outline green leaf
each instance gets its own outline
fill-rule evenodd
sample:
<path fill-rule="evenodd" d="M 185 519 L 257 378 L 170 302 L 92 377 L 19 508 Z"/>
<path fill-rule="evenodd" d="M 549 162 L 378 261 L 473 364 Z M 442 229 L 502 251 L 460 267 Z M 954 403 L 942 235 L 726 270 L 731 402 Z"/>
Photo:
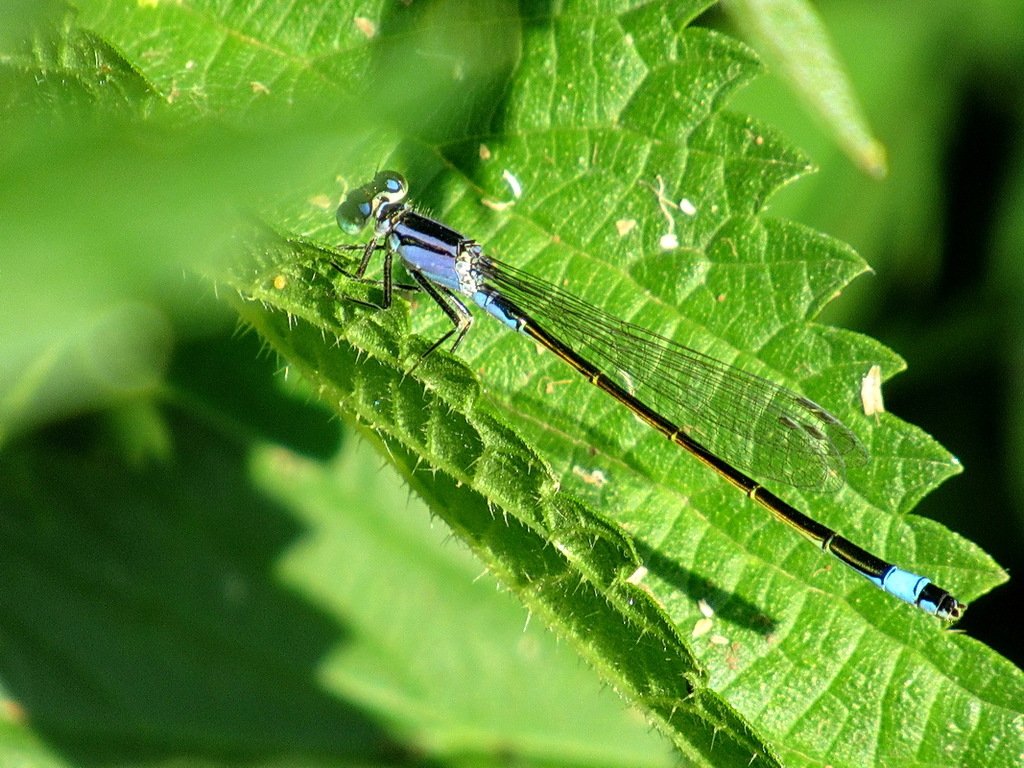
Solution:
<path fill-rule="evenodd" d="M 584 656 L 621 691 L 644 691 L 647 706 L 673 730 L 677 745 L 697 759 L 715 745 L 715 759 L 749 761 L 765 750 L 730 708 L 705 689 L 694 687 L 691 675 L 701 674 L 677 633 L 648 594 L 627 580 L 641 564 L 630 539 L 610 521 L 558 489 L 556 478 L 511 426 L 497 419 L 490 403 L 482 397 L 471 373 L 455 359 L 428 358 L 413 377 L 392 364 L 396 357 L 422 353 L 427 345 L 394 332 L 398 313 L 362 315 L 345 329 L 329 323 L 319 328 L 295 320 L 309 310 L 309 301 L 328 308 L 335 295 L 327 280 L 315 280 L 295 263 L 326 256 L 299 245 L 291 258 L 281 260 L 284 251 L 269 249 L 267 266 L 292 263 L 265 276 L 271 300 L 291 314 L 267 313 L 250 300 L 239 305 L 243 316 L 274 346 L 286 349 L 289 366 L 295 366 L 322 398 L 368 422 L 412 487 L 431 504 L 431 508 L 467 542 L 495 575 L 514 590 L 530 609 L 575 640 Z M 324 332 L 352 334 L 325 344 Z M 250 295 L 264 301 L 258 283 Z"/>
<path fill-rule="evenodd" d="M 480 321 L 455 358 L 442 350 L 409 370 L 447 322 L 427 301 L 399 299 L 390 312 L 374 312 L 341 296 L 380 301 L 380 290 L 347 280 L 328 266 L 337 237 L 331 210 L 345 187 L 363 183 L 378 166 L 405 172 L 420 205 L 504 258 L 613 312 L 802 392 L 839 414 L 865 440 L 873 459 L 835 498 L 773 488 L 844 535 L 972 600 L 1005 578 L 989 557 L 942 527 L 907 515 L 917 500 L 958 468 L 948 453 L 919 431 L 886 414 L 875 422 L 856 415 L 859 379 L 875 362 L 891 377 L 903 363 L 873 340 L 814 323 L 816 313 L 866 267 L 848 248 L 822 235 L 762 215 L 771 193 L 807 172 L 809 162 L 764 125 L 720 111 L 730 91 L 758 72 L 750 51 L 725 37 L 686 27 L 702 5 L 566 3 L 555 16 L 543 3 L 521 14 L 509 3 L 362 6 L 304 3 L 252 13 L 243 4 L 161 3 L 153 7 L 97 2 L 86 5 L 81 21 L 126 58 L 164 104 L 141 130 L 132 121 L 116 135 L 130 148 L 162 131 L 172 152 L 118 154 L 126 169 L 115 200 L 90 201 L 82 183 L 64 186 L 86 209 L 61 234 L 81 232 L 90 218 L 112 228 L 140 208 L 173 265 L 190 264 L 188 245 L 239 229 L 227 208 L 247 198 L 282 237 L 263 237 L 225 280 L 239 293 L 238 312 L 332 410 L 359 425 L 431 507 L 517 597 L 571 642 L 607 682 L 644 709 L 693 763 L 712 765 L 830 764 L 835 765 L 1013 764 L 1020 751 L 1021 674 L 983 647 L 882 594 L 802 541 L 552 358 L 494 323 Z M 283 666 L 272 666 L 284 686 L 281 709 L 294 694 L 309 712 L 322 700 Z M 132 282 L 96 259 L 115 296 L 132 295 Z M 61 150 L 78 162 L 103 145 L 97 134 Z M 119 244 L 155 260 L 160 252 L 133 232 Z M 228 520 L 220 546 L 233 553 L 247 544 L 230 535 L 245 524 Z M 166 183 L 166 197 L 155 198 L 136 176 Z M 120 666 L 117 681 L 143 663 L 141 653 Z M 297 578 L 320 601 L 330 588 Z M 221 714 L 211 730 L 229 734 L 232 720 Z M 202 550 L 195 540 L 180 546 L 183 560 Z M 28 119 L 19 135 L 38 152 Z M 91 301 L 101 305 L 100 279 L 89 284 Z M 263 693 L 262 681 L 247 679 L 241 690 Z M 200 468 L 217 453 L 208 451 L 188 466 Z M 178 722 L 159 712 L 165 734 Z M 394 596 L 404 589 L 380 574 Z"/>

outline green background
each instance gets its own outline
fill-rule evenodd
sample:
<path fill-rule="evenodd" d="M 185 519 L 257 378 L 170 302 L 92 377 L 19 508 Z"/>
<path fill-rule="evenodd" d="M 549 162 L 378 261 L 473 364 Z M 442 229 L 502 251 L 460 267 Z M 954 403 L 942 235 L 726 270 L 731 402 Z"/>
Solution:
<path fill-rule="evenodd" d="M 279 234 L 336 240 L 332 209 L 344 185 L 388 158 L 389 143 L 414 159 L 489 119 L 494 89 L 519 54 L 515 44 L 545 26 L 556 5 L 493 3 L 476 12 L 516 26 L 463 23 L 451 38 L 439 35 L 457 4 L 344 3 L 335 32 L 318 36 L 326 6 L 301 2 L 288 14 L 231 3 L 92 3 L 69 16 L 61 4 L 10 6 L 4 30 L 0 261 L 0 567 L 0 743 L 4 764 L 392 764 L 669 765 L 672 747 L 608 688 L 659 713 L 656 702 L 615 673 L 615 656 L 553 621 L 561 635 L 544 630 L 544 604 L 492 562 L 482 566 L 408 490 L 416 458 L 349 415 L 341 423 L 316 390 L 236 318 L 258 324 L 260 305 L 237 301 L 219 277 L 255 214 Z M 890 166 L 885 181 L 868 177 L 835 147 L 833 136 L 777 76 L 762 77 L 728 97 L 728 107 L 774 126 L 821 169 L 772 195 L 767 210 L 851 244 L 872 268 L 824 309 L 824 322 L 865 332 L 905 357 L 909 369 L 885 384 L 888 410 L 931 434 L 964 462 L 966 471 L 923 499 L 915 510 L 976 542 L 1013 575 L 1021 561 L 1020 405 L 1022 185 L 1020 69 L 1024 21 L 1017 3 L 983 3 L 965 17 L 953 5 L 825 3 L 819 9 Z M 970 699 L 985 715 L 944 710 L 920 730 L 891 718 L 900 690 L 926 701 L 934 670 L 921 669 L 917 643 L 939 643 L 937 623 L 869 595 L 864 623 L 912 660 L 884 692 L 872 687 L 875 656 L 852 662 L 813 714 L 806 702 L 824 682 L 809 669 L 801 689 L 771 691 L 794 702 L 758 721 L 750 738 L 727 707 L 664 729 L 693 762 L 747 764 L 742 748 L 755 743 L 786 764 L 855 764 L 870 758 L 835 748 L 839 711 L 855 729 L 864 708 L 888 740 L 908 736 L 922 764 L 944 737 L 928 730 L 1021 712 L 998 697 Z M 752 610 L 715 619 L 733 645 L 702 644 L 687 673 L 708 667 L 717 693 L 757 637 L 766 647 L 761 675 L 769 687 L 785 661 Z M 974 601 L 959 627 L 1017 664 L 1023 651 L 1013 623 L 1021 593 L 1013 581 Z M 439 364 L 439 381 L 499 400 L 515 383 L 515 368 Z M 807 610 L 805 654 L 842 654 L 859 614 L 829 625 Z M 1010 699 L 1018 672 L 992 655 L 971 680 Z M 465 185 L 450 171 L 416 196 L 429 208 L 446 207 Z M 574 460 L 543 455 L 588 504 L 608 503 L 569 470 Z M 1014 740 L 979 726 L 960 739 L 982 755 L 988 737 L 1012 760 Z M 825 568 L 805 544 L 782 539 L 788 569 Z M 482 239 L 495 220 L 473 200 L 454 213 Z M 290 249 L 268 246 L 260 264 L 279 264 L 296 296 L 307 273 L 287 271 Z M 385 20 L 374 60 L 351 16 Z M 730 17 L 712 9 L 698 23 L 744 38 Z M 466 490 L 440 482 L 419 491 L 436 505 Z M 857 607 L 860 584 L 814 581 Z M 342 360 L 345 352 L 301 326 L 295 336 Z M 725 701 L 750 721 L 759 690 Z M 534 240 L 500 231 L 503 257 Z M 718 717 L 724 725 L 717 742 L 691 735 Z M 428 339 L 434 330 L 420 301 L 412 325 Z M 270 86 L 255 76 L 265 57 L 280 63 Z M 566 208 L 533 211 L 533 222 L 557 221 Z M 512 338 L 500 342 L 519 362 L 531 360 Z M 295 52 L 334 50 L 323 66 Z M 606 81 L 596 77 L 591 91 L 616 99 Z M 621 469 L 600 455 L 584 468 Z M 339 157 L 360 158 L 360 170 L 338 168 Z M 629 550 L 603 529 L 593 540 Z M 569 36 L 555 47 L 569 60 L 575 41 Z M 384 325 L 384 346 L 406 330 Z M 552 186 L 568 172 L 544 167 Z M 434 96 L 453 75 L 460 87 Z"/>

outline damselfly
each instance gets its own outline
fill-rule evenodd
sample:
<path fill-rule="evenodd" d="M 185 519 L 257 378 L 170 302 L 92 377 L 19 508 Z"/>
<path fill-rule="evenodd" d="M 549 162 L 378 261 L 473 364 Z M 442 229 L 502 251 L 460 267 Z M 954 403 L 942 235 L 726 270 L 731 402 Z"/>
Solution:
<path fill-rule="evenodd" d="M 357 234 L 373 221 L 374 235 L 366 245 L 347 247 L 363 251 L 353 277 L 362 281 L 374 252 L 383 251 L 383 298 L 379 308 L 389 308 L 393 294 L 392 261 L 396 254 L 415 283 L 399 287 L 425 291 L 450 319 L 453 327 L 432 344 L 425 356 L 454 336 L 452 351 L 458 347 L 473 323 L 467 300 L 512 329 L 535 340 L 673 442 L 682 447 L 781 520 L 888 593 L 943 619 L 956 620 L 966 607 L 928 579 L 895 566 L 870 553 L 789 505 L 746 474 L 815 490 L 836 490 L 844 483 L 846 465 L 866 460 L 866 452 L 857 437 L 829 411 L 795 392 L 717 360 L 632 323 L 620 320 L 559 288 L 485 254 L 479 244 L 447 226 L 415 211 L 405 201 L 409 186 L 397 172 L 383 170 L 367 184 L 351 191 L 337 209 L 337 223 L 347 234 Z"/>

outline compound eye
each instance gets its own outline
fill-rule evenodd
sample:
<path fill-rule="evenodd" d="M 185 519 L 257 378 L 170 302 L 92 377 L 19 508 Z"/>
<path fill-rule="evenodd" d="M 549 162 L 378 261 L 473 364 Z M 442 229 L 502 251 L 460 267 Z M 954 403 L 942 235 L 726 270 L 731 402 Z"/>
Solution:
<path fill-rule="evenodd" d="M 364 187 L 351 191 L 337 208 L 336 216 L 339 227 L 348 234 L 358 234 L 366 225 L 373 212 L 373 202 Z"/>
<path fill-rule="evenodd" d="M 408 186 L 406 181 L 402 175 L 393 171 L 382 171 L 376 175 L 372 184 L 379 192 L 380 196 L 388 202 L 394 203 L 399 201 L 405 197 L 408 190 Z"/>

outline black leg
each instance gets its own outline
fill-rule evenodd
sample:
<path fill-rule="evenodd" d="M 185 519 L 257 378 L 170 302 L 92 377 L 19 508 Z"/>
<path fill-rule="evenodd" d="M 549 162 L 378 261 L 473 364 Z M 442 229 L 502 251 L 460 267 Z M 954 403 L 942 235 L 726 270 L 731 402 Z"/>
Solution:
<path fill-rule="evenodd" d="M 444 312 L 453 324 L 453 328 L 436 340 L 419 358 L 409 372 L 411 373 L 424 359 L 435 351 L 451 337 L 456 336 L 451 348 L 452 353 L 459 346 L 472 324 L 473 316 L 462 300 L 453 294 L 441 290 L 427 279 L 418 273 L 413 271 L 411 275 L 423 291 L 427 293 Z"/>
<path fill-rule="evenodd" d="M 392 288 L 405 291 L 416 291 L 420 289 L 419 285 L 415 285 L 403 283 L 394 283 L 391 279 L 391 271 L 392 253 L 386 246 L 378 244 L 375 237 L 364 246 L 346 245 L 338 246 L 338 250 L 363 250 L 363 255 L 355 272 L 349 272 L 334 260 L 330 261 L 331 266 L 337 271 L 349 278 L 365 284 L 374 285 L 383 285 L 385 296 L 381 306 L 356 299 L 348 299 L 362 305 L 385 309 L 391 306 L 391 296 Z M 373 253 L 378 250 L 385 250 L 384 263 L 384 276 L 382 281 L 375 280 L 364 277 Z"/>
<path fill-rule="evenodd" d="M 424 276 L 413 270 L 408 271 L 416 284 L 394 283 L 392 273 L 394 252 L 385 246 L 378 244 L 375 238 L 363 246 L 339 246 L 340 250 L 363 250 L 363 255 L 355 272 L 350 272 L 333 260 L 329 261 L 332 267 L 349 278 L 365 284 L 381 285 L 384 294 L 380 305 L 350 297 L 343 297 L 347 300 L 376 309 L 385 310 L 391 306 L 393 299 L 393 290 L 424 291 L 442 310 L 452 323 L 453 327 L 434 342 L 419 358 L 408 372 L 412 372 L 426 358 L 453 336 L 456 336 L 450 351 L 455 351 L 464 339 L 473 321 L 473 316 L 464 302 L 451 292 L 432 283 Z M 378 281 L 364 277 L 373 253 L 383 249 L 382 280 Z"/>

